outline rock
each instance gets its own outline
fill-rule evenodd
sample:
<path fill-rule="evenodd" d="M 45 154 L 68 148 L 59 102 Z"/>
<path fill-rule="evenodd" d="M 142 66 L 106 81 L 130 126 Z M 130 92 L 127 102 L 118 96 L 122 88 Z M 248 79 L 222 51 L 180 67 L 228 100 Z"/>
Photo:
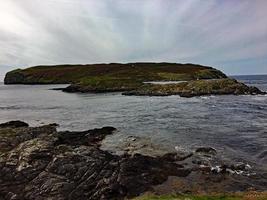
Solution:
<path fill-rule="evenodd" d="M 26 123 L 21 121 L 11 121 L 4 123 L 0 124 L 0 128 L 16 128 L 22 127 L 26 127 L 30 126 Z"/>
<path fill-rule="evenodd" d="M 181 181 L 185 181 L 187 190 L 191 190 L 193 183 L 195 188 L 200 189 L 220 188 L 230 184 L 234 185 L 236 189 L 247 188 L 254 185 L 253 179 L 249 179 L 250 183 L 241 181 L 238 175 L 238 181 L 233 180 L 237 175 L 242 174 L 240 170 L 249 168 L 242 163 L 233 165 L 214 164 L 211 162 L 204 163 L 205 159 L 208 161 L 215 156 L 207 157 L 206 154 L 214 154 L 215 149 L 208 147 L 200 147 L 194 155 L 187 153 L 181 154 L 178 152 L 155 156 L 143 155 L 136 153 L 117 155 L 112 154 L 108 151 L 100 149 L 100 145 L 105 137 L 113 133 L 116 129 L 112 127 L 106 127 L 78 132 L 69 132 L 71 131 L 58 132 L 53 124 L 37 127 L 32 127 L 0 128 L 0 199 L 7 200 L 15 199 L 40 200 L 61 200 L 70 199 L 113 200 L 130 199 L 146 192 L 153 191 L 157 186 L 165 184 L 170 177 L 174 177 Z M 142 142 L 139 137 L 129 137 L 129 142 L 137 143 Z M 177 185 L 176 192 L 182 191 L 181 185 Z M 261 187 L 265 189 L 264 184 L 260 183 Z M 197 163 L 192 164 L 196 159 Z"/>
<path fill-rule="evenodd" d="M 135 90 L 122 93 L 125 95 L 149 96 L 160 96 L 179 95 L 182 97 L 187 97 L 187 98 L 196 96 L 211 95 L 248 95 L 267 94 L 255 87 L 251 87 L 244 84 L 233 79 L 227 78 L 222 79 L 208 80 L 194 80 L 186 82 L 175 84 L 171 84 L 159 85 L 147 84 Z"/>
<path fill-rule="evenodd" d="M 114 81 L 113 83 L 107 83 L 104 81 L 103 81 L 96 85 L 87 85 L 76 83 L 71 85 L 67 87 L 62 89 L 62 91 L 70 93 L 99 93 L 116 92 L 120 92 L 132 90 L 141 84 L 137 83 L 134 82 L 130 84 L 126 83 L 122 83 Z"/>
<path fill-rule="evenodd" d="M 29 140 L 33 139 L 37 137 L 46 137 L 52 134 L 56 134 L 56 127 L 47 125 L 45 126 L 33 128 L 29 127 L 22 127 L 12 128 L 4 126 L 6 128 L 0 128 L 0 153 L 3 152 L 9 151 L 15 148 L 22 143 Z"/>
<path fill-rule="evenodd" d="M 56 144 L 79 145 L 97 145 L 104 139 L 106 135 L 112 134 L 112 132 L 116 130 L 115 128 L 111 127 L 104 127 L 100 129 L 96 129 L 80 132 L 72 132 L 68 131 L 60 132 L 58 134 L 58 139 Z"/>
<path fill-rule="evenodd" d="M 214 155 L 218 153 L 217 152 L 214 148 L 210 147 L 202 147 L 198 148 L 194 151 L 197 153 L 201 153 Z"/>
<path fill-rule="evenodd" d="M 175 162 L 176 161 L 182 161 L 186 159 L 191 157 L 192 155 L 193 157 L 193 153 L 184 154 L 172 153 L 168 153 L 164 155 L 163 158 L 167 160 Z"/>
<path fill-rule="evenodd" d="M 134 154 L 114 155 L 99 148 L 101 141 L 108 135 L 113 133 L 116 129 L 112 127 L 107 127 L 79 132 L 57 132 L 55 125 L 47 125 L 39 127 L 32 127 L 0 128 L 0 141 L 6 145 L 5 151 L 1 147 L 0 168 L 0 199 L 13 199 L 42 200 L 49 199 L 53 200 L 74 199 L 83 199 L 102 200 L 131 198 L 137 196 L 146 191 L 152 190 L 153 186 L 160 184 L 167 180 L 169 176 L 185 177 L 191 173 L 191 170 L 186 168 L 182 165 L 176 163 L 167 156 L 151 157 L 138 154 Z"/>
<path fill-rule="evenodd" d="M 47 125 L 57 127 L 60 125 L 56 123 L 52 123 Z"/>
<path fill-rule="evenodd" d="M 21 69 L 17 69 L 12 71 L 11 71 L 7 73 L 4 79 L 4 83 L 7 84 L 20 84 L 25 82 L 26 76 L 23 74 Z"/>
<path fill-rule="evenodd" d="M 243 171 L 251 169 L 251 166 L 248 164 L 241 162 L 237 163 L 236 163 L 229 166 L 228 168 L 232 170 L 238 170 Z"/>
<path fill-rule="evenodd" d="M 151 141 L 151 138 L 147 137 L 129 136 L 129 137 L 121 139 L 118 145 L 118 150 L 121 152 L 128 152 L 126 153 L 132 155 L 136 154 L 140 154 L 153 157 L 160 157 L 164 155 L 169 153 L 169 150 L 163 147 L 165 146 L 158 144 L 157 144 Z"/>

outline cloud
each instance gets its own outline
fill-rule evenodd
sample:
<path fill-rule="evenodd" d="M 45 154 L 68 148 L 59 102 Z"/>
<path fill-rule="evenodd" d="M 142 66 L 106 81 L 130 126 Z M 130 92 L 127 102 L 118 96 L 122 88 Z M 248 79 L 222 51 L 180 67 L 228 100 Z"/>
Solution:
<path fill-rule="evenodd" d="M 0 0 L 0 73 L 5 73 L 7 66 L 15 68 L 41 64 L 76 63 L 115 62 L 148 61 L 192 62 L 219 67 L 229 73 L 240 73 L 251 72 L 252 66 L 256 73 L 267 73 L 267 62 L 262 62 L 267 56 L 267 26 L 266 19 L 267 1 L 263 0 L 222 1 L 218 0 L 134 0 L 105 0 L 101 1 L 93 0 L 48 0 L 44 1 L 38 0 Z M 244 65 L 244 60 L 256 66 Z M 231 72 L 230 63 L 237 67 Z"/>

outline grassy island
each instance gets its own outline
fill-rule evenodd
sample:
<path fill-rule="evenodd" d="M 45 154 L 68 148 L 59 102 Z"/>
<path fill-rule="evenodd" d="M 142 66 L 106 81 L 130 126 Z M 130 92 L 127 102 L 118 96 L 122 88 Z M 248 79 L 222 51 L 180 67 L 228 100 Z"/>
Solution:
<path fill-rule="evenodd" d="M 64 89 L 65 92 L 80 92 L 84 93 L 89 92 L 125 92 L 126 95 L 141 95 L 156 96 L 177 95 L 189 97 L 195 96 L 215 94 L 265 94 L 263 92 L 254 87 L 250 87 L 229 78 L 222 72 L 216 69 L 211 67 L 193 64 L 165 63 L 129 63 L 125 64 L 117 63 L 112 63 L 108 64 L 69 65 L 37 66 L 24 69 L 19 69 L 8 72 L 5 77 L 4 84 L 72 84 Z M 176 84 L 160 85 L 144 84 L 150 81 L 187 81 L 184 83 Z"/>

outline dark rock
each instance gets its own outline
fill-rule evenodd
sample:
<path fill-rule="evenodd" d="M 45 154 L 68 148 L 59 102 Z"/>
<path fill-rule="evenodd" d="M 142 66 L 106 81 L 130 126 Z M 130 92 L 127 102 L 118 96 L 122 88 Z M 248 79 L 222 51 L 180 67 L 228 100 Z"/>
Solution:
<path fill-rule="evenodd" d="M 26 123 L 21 121 L 11 121 L 4 123 L 0 124 L 0 128 L 16 128 L 22 127 L 26 127 L 30 126 Z"/>
<path fill-rule="evenodd" d="M 260 89 L 254 86 L 250 86 L 249 89 L 249 93 L 252 94 L 256 95 L 257 94 L 262 94 L 263 95 L 267 93 L 260 90 Z"/>
<path fill-rule="evenodd" d="M 215 149 L 211 147 L 199 147 L 201 148 L 197 148 L 195 152 L 198 153 L 210 154 L 215 155 L 217 153 Z"/>
<path fill-rule="evenodd" d="M 52 123 L 48 125 L 51 126 L 58 127 L 60 125 L 56 123 Z"/>
<path fill-rule="evenodd" d="M 4 79 L 4 83 L 7 84 L 19 84 L 24 83 L 24 82 L 26 78 L 27 77 L 23 74 L 21 69 L 17 69 L 12 71 L 11 71 L 7 73 Z"/>
<path fill-rule="evenodd" d="M 193 154 L 194 153 L 189 153 L 184 155 L 176 153 L 168 153 L 164 155 L 163 154 L 163 158 L 167 160 L 175 162 L 173 161 L 182 161 L 192 156 Z"/>
<path fill-rule="evenodd" d="M 99 145 L 106 135 L 112 134 L 115 128 L 111 127 L 107 127 L 80 132 L 57 132 L 54 125 L 48 125 L 40 127 L 32 128 L 28 127 L 14 128 L 12 129 L 0 128 L 0 141 L 8 145 L 4 152 L 0 152 L 0 199 L 13 199 L 42 200 L 49 199 L 53 200 L 74 199 L 112 199 L 121 199 L 135 197 L 146 191 L 152 190 L 152 186 L 163 183 L 170 176 L 185 177 L 190 174 L 191 170 L 183 167 L 183 166 L 174 162 L 166 156 L 160 157 L 151 157 L 138 154 L 132 155 L 125 154 L 121 156 L 113 155 L 106 151 L 100 150 Z"/>
<path fill-rule="evenodd" d="M 58 139 L 57 144 L 79 145 L 89 145 L 98 144 L 108 135 L 114 133 L 112 132 L 116 130 L 116 128 L 112 127 L 104 127 L 100 129 L 95 129 L 86 131 L 78 132 L 69 132 L 71 131 L 59 132 L 58 135 Z"/>
<path fill-rule="evenodd" d="M 133 87 L 123 86 L 125 85 L 119 86 L 121 85 L 117 86 L 101 86 L 83 85 L 79 84 L 75 83 L 77 84 L 71 84 L 71 85 L 67 87 L 62 89 L 63 92 L 74 93 L 100 93 L 117 92 L 122 92 L 134 89 Z"/>

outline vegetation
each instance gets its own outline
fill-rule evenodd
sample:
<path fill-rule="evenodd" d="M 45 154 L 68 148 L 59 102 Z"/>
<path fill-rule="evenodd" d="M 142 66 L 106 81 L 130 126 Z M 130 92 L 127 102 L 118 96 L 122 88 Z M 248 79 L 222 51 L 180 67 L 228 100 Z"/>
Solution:
<path fill-rule="evenodd" d="M 199 65 L 189 64 L 163 63 L 130 63 L 126 64 L 113 63 L 109 64 L 101 64 L 79 65 L 68 65 L 46 66 L 38 66 L 25 69 L 19 69 L 8 72 L 5 78 L 5 84 L 45 84 L 54 83 L 52 84 L 61 83 L 77 83 L 75 84 L 98 86 L 102 84 L 117 84 L 122 85 L 126 84 L 126 86 L 139 84 L 145 81 L 180 80 L 189 80 L 201 78 L 224 78 L 227 76 L 219 71 L 210 67 L 203 66 Z M 115 81 L 119 83 L 114 83 Z"/>
<path fill-rule="evenodd" d="M 7 73 L 5 79 L 5 84 L 72 84 L 62 91 L 71 92 L 107 92 L 124 91 L 128 95 L 155 95 L 160 96 L 173 95 L 177 95 L 189 97 L 194 96 L 214 94 L 264 94 L 256 88 L 249 87 L 232 79 L 228 79 L 227 76 L 220 71 L 210 67 L 192 64 L 162 63 L 130 63 L 126 64 L 114 63 L 108 64 L 71 65 L 41 66 L 32 67 L 25 69 L 18 69 Z M 149 81 L 187 81 L 187 82 L 176 84 L 160 85 L 144 84 Z"/>
<path fill-rule="evenodd" d="M 226 78 L 224 79 L 200 80 L 195 80 L 174 84 L 166 84 L 162 85 L 158 84 L 146 84 L 140 87 L 133 91 L 125 92 L 124 95 L 140 95 L 159 96 L 178 95 L 186 97 L 205 95 L 218 94 L 216 95 L 231 94 L 239 95 L 244 94 L 263 94 L 265 93 L 254 87 L 250 87 L 233 79 Z"/>
<path fill-rule="evenodd" d="M 139 81 L 132 81 L 131 79 L 127 78 L 123 78 L 104 76 L 98 76 L 100 77 L 82 78 L 79 83 L 79 84 L 87 86 L 90 86 L 94 88 L 104 89 L 109 88 L 122 88 L 124 87 L 129 89 L 133 89 L 141 85 L 143 83 Z"/>
<path fill-rule="evenodd" d="M 244 193 L 236 194 L 230 195 L 232 194 L 224 195 L 169 195 L 161 196 L 149 195 L 145 195 L 141 197 L 136 198 L 133 200 L 267 200 L 267 193 L 251 192 L 253 193 Z"/>

